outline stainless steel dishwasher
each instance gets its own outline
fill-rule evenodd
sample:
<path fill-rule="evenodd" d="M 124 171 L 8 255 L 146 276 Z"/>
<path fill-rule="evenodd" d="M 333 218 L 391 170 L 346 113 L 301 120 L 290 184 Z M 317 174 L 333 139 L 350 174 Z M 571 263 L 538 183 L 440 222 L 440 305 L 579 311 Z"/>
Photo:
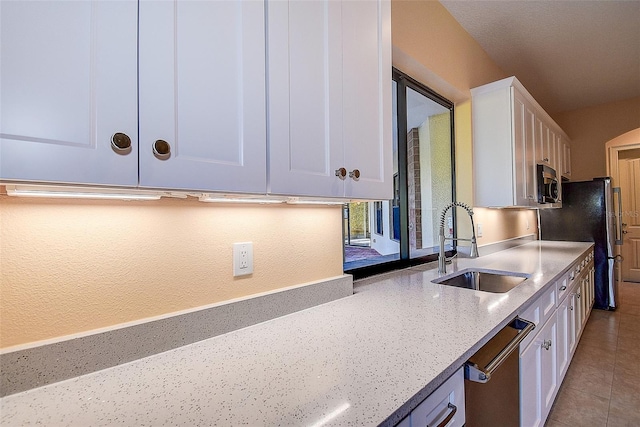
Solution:
<path fill-rule="evenodd" d="M 466 427 L 473 427 L 477 426 L 486 427 L 518 427 L 520 423 L 519 360 L 519 344 L 535 327 L 535 323 L 516 317 L 511 323 L 501 330 L 492 338 L 465 363 L 465 391 Z"/>

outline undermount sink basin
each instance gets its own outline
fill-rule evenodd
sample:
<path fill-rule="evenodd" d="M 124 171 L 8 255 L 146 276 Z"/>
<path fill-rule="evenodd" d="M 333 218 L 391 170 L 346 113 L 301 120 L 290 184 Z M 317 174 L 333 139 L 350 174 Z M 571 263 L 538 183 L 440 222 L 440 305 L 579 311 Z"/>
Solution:
<path fill-rule="evenodd" d="M 467 269 L 454 274 L 433 280 L 434 283 L 494 293 L 505 293 L 512 289 L 531 276 L 523 273 L 496 271 L 491 272 Z"/>

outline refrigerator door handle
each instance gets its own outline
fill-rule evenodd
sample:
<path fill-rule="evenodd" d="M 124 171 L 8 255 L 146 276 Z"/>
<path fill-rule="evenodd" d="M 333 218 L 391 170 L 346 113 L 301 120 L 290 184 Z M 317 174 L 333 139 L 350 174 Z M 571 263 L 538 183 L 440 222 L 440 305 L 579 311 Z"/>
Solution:
<path fill-rule="evenodd" d="M 621 187 L 613 187 L 613 194 L 615 195 L 617 194 L 618 207 L 618 211 L 614 214 L 615 230 L 615 245 L 623 245 L 622 215 L 622 208 L 621 191 Z"/>

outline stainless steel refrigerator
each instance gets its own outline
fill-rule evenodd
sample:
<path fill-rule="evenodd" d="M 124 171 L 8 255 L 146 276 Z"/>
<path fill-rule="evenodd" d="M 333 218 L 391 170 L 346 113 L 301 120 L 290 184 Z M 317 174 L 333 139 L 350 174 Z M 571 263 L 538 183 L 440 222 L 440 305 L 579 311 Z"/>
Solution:
<path fill-rule="evenodd" d="M 562 208 L 539 209 L 541 240 L 595 242 L 595 298 L 594 307 L 599 309 L 614 310 L 617 306 L 617 291 L 614 276 L 614 245 L 619 242 L 616 238 L 617 224 L 614 208 L 614 191 L 618 197 L 619 203 L 619 189 L 613 189 L 610 178 L 596 178 L 591 181 L 562 183 Z"/>

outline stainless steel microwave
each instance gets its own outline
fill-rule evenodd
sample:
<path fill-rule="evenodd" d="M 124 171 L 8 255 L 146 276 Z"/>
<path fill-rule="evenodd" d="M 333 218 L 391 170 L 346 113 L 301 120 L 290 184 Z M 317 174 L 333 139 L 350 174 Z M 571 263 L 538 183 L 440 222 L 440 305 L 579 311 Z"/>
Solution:
<path fill-rule="evenodd" d="M 537 184 L 538 202 L 539 204 L 550 203 L 558 203 L 559 194 L 558 183 L 556 171 L 552 168 L 546 165 L 541 164 L 537 164 Z"/>

